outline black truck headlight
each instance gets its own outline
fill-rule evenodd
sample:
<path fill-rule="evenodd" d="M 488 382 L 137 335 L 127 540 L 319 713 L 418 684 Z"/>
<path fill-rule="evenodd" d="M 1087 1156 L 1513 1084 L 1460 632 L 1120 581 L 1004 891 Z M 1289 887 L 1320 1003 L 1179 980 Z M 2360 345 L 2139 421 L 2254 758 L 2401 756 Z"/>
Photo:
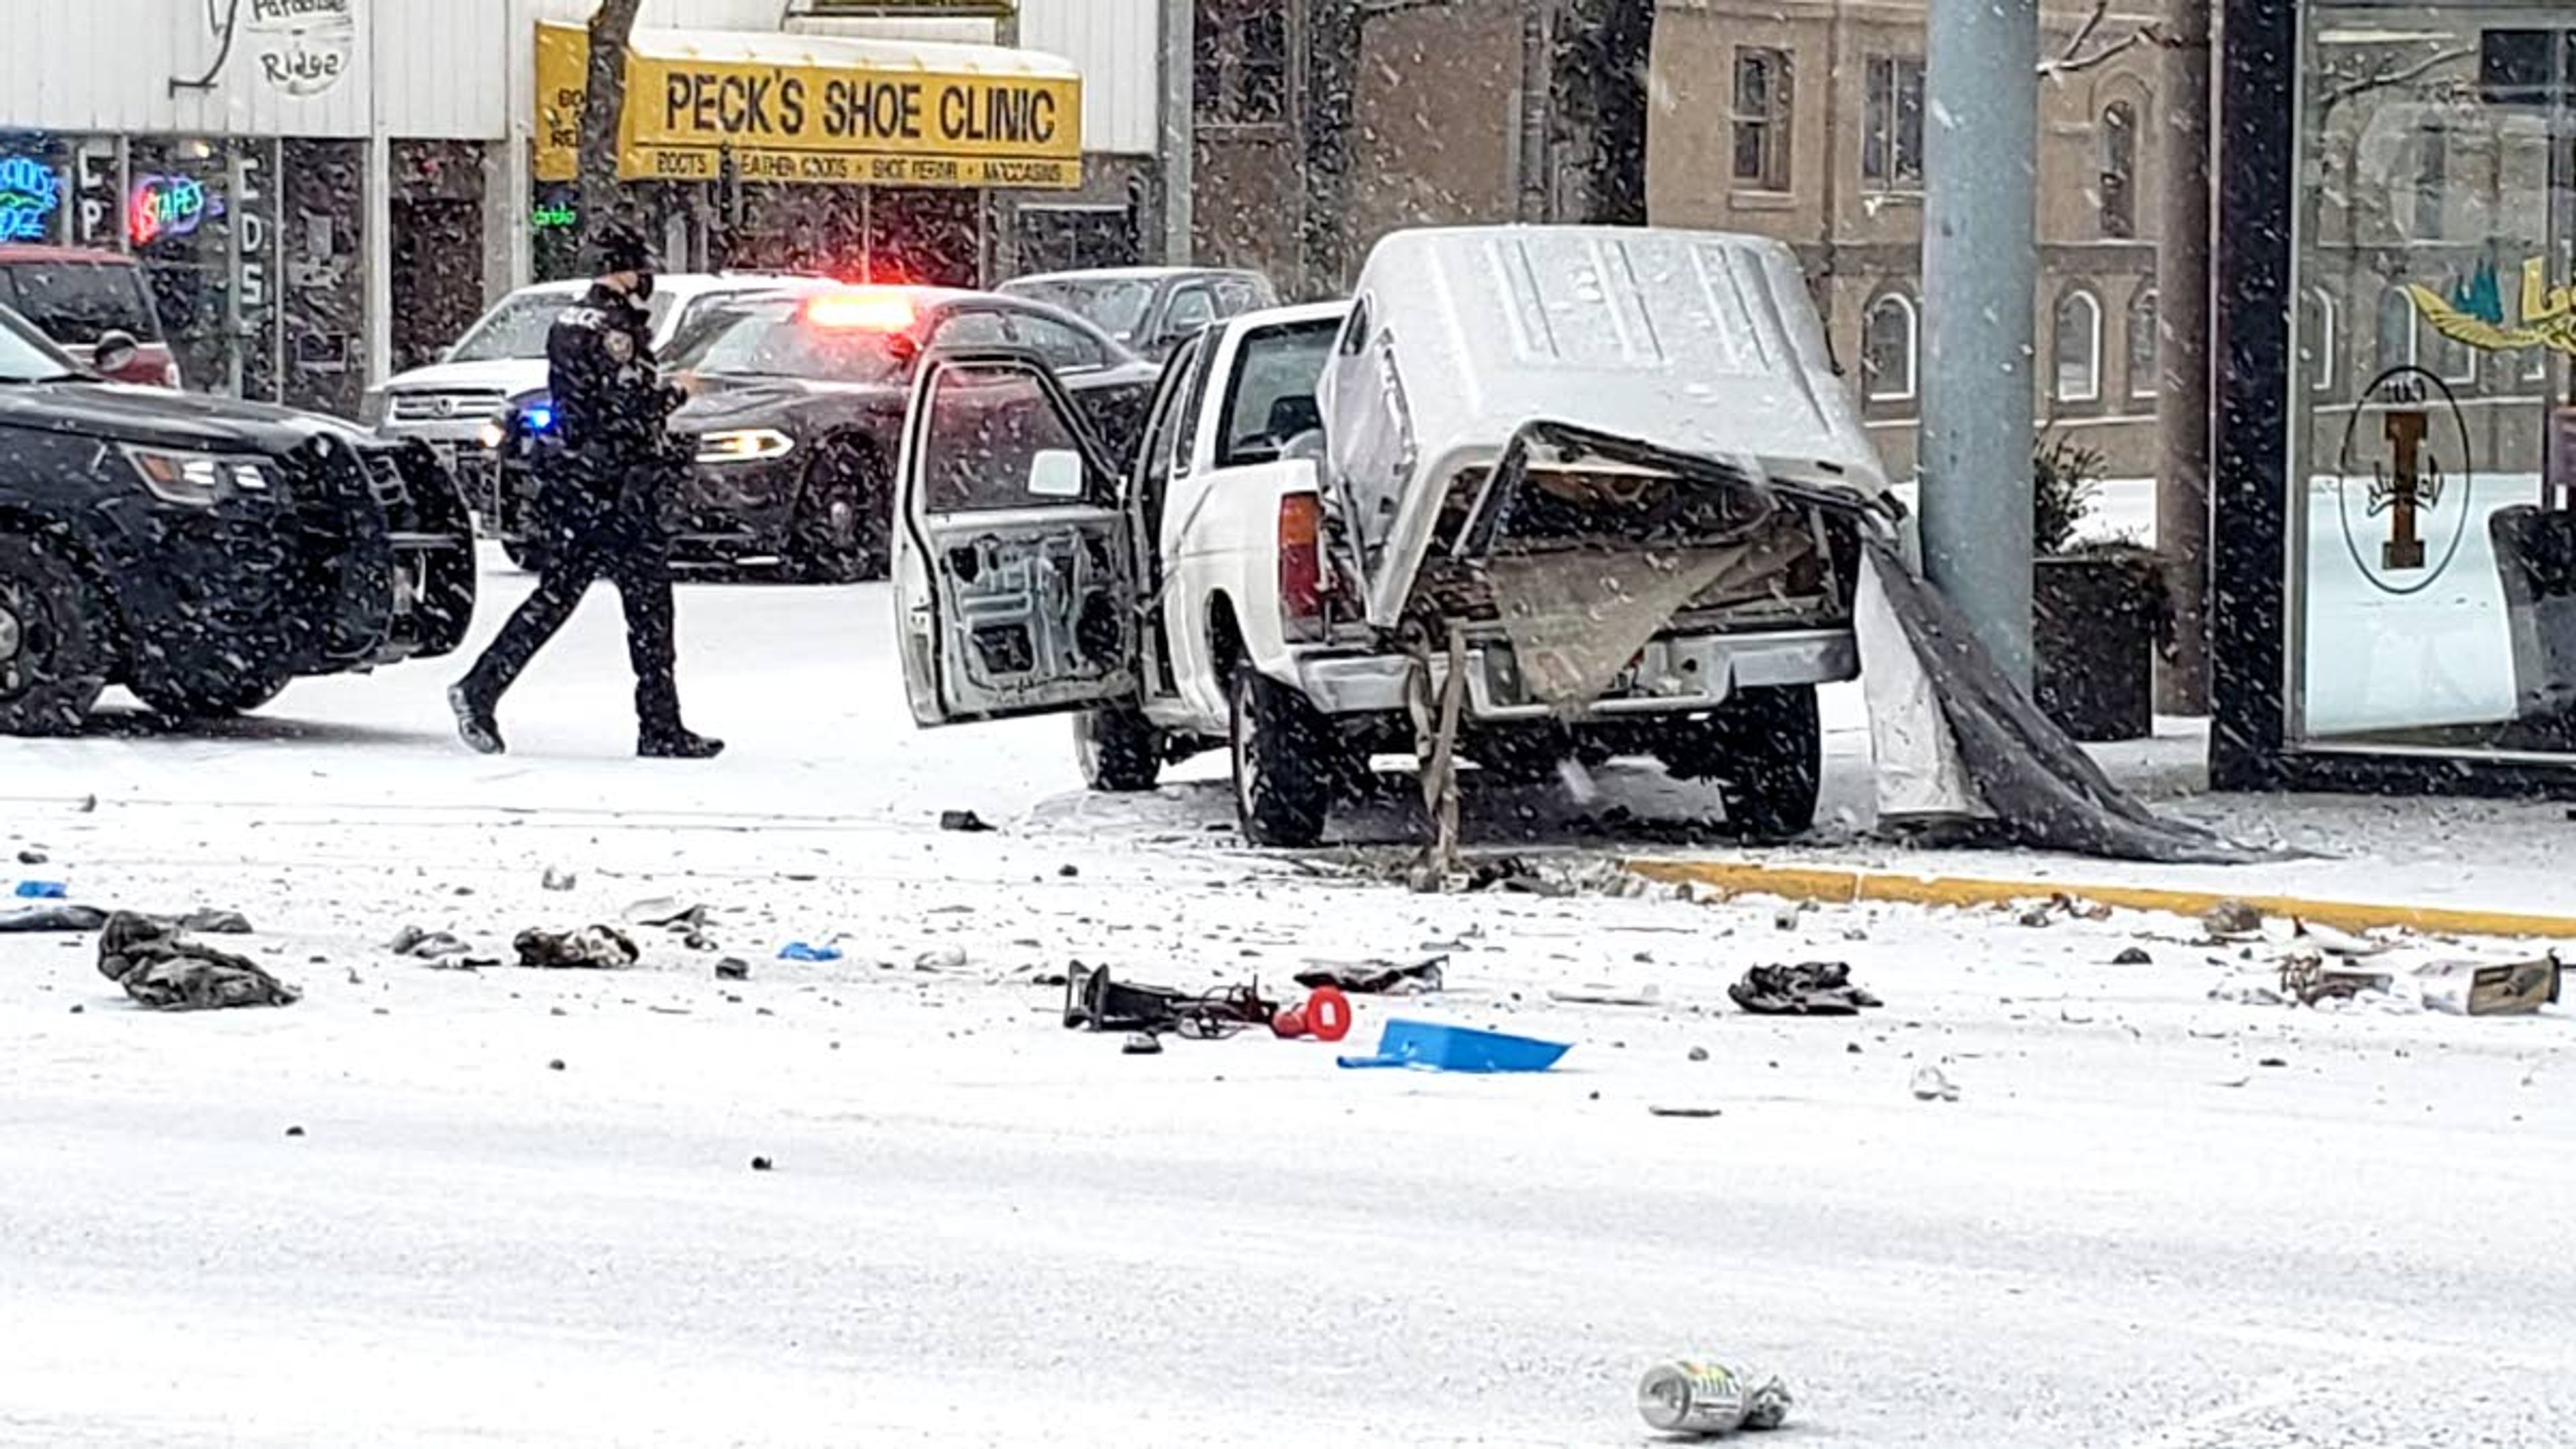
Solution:
<path fill-rule="evenodd" d="M 695 461 L 702 465 L 714 465 L 775 460 L 792 452 L 796 443 L 791 436 L 776 429 L 752 428 L 714 431 L 699 435 Z"/>
<path fill-rule="evenodd" d="M 244 493 L 262 493 L 272 486 L 266 459 L 144 447 L 128 445 L 123 451 L 146 489 L 165 502 L 187 506 L 210 507 Z"/>

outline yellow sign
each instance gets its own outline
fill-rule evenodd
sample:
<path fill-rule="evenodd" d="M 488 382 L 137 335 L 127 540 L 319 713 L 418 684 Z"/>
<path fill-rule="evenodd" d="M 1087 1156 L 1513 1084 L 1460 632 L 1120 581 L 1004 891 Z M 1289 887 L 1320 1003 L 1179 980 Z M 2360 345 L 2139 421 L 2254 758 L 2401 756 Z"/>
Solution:
<path fill-rule="evenodd" d="M 2533 257 L 2523 263 L 2517 317 L 2508 323 L 2489 267 L 2454 299 L 2425 286 L 2409 284 L 2405 289 L 2421 315 L 2442 336 L 2479 350 L 2504 351 L 2541 347 L 2576 355 L 2576 288 L 2548 285 L 2543 258 Z"/>
<path fill-rule="evenodd" d="M 744 181 L 943 187 L 1075 188 L 1081 184 L 1081 83 L 1079 79 L 691 59 L 630 52 L 626 58 L 627 94 L 620 140 L 620 175 L 631 180 L 712 180 L 720 177 L 726 155 Z M 534 170 L 541 181 L 574 179 L 588 51 L 586 32 L 574 26 L 540 25 L 536 49 L 539 123 Z"/>

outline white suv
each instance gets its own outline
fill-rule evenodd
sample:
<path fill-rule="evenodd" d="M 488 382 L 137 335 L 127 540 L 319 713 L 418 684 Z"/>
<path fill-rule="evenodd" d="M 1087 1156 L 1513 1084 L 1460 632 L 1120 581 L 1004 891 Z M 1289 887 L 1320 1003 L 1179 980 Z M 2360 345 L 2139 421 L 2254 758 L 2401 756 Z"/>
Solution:
<path fill-rule="evenodd" d="M 534 284 L 511 292 L 484 314 L 448 351 L 440 362 L 396 375 L 366 395 L 362 422 L 385 437 L 426 441 L 452 465 L 479 515 L 488 519 L 496 478 L 487 426 L 496 423 L 514 397 L 543 389 L 547 382 L 546 341 L 555 319 L 589 289 L 589 279 Z M 746 273 L 660 275 L 651 304 L 657 349 L 664 349 L 705 299 L 815 282 L 815 277 Z"/>

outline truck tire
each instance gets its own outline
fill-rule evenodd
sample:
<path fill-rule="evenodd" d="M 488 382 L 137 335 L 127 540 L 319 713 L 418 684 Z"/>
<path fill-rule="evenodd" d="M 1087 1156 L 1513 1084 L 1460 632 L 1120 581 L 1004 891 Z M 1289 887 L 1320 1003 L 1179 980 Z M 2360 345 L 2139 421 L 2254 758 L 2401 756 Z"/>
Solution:
<path fill-rule="evenodd" d="M 887 504 L 882 469 L 872 448 L 835 439 L 824 443 L 814 456 L 793 518 L 788 553 L 793 577 L 808 583 L 845 584 L 885 577 L 889 571 L 881 519 Z"/>
<path fill-rule="evenodd" d="M 136 683 L 133 690 L 145 705 L 164 718 L 180 721 L 221 719 L 256 710 L 273 701 L 293 679 L 283 672 L 259 671 L 238 677 L 167 680 L 151 684 Z"/>
<path fill-rule="evenodd" d="M 1249 843 L 1264 847 L 1305 848 L 1319 843 L 1344 753 L 1328 722 L 1303 696 L 1263 675 L 1246 663 L 1234 671 L 1231 693 L 1230 744 L 1234 788 L 1241 830 Z"/>
<path fill-rule="evenodd" d="M 1707 718 L 1668 724 L 1656 739 L 1655 752 L 1673 778 L 1717 781 L 1729 826 L 1752 839 L 1781 839 L 1801 834 L 1813 825 L 1821 778 L 1821 733 L 1816 692 L 1813 686 L 1741 688 Z"/>
<path fill-rule="evenodd" d="M 1088 788 L 1100 793 L 1141 793 L 1155 789 L 1163 761 L 1163 740 L 1160 732 L 1135 705 L 1124 703 L 1080 712 L 1074 718 L 1076 754 Z"/>
<path fill-rule="evenodd" d="M 104 691 L 109 662 L 107 625 L 88 577 L 72 562 L 26 538 L 0 534 L 0 735 L 53 735 L 76 731 Z"/>

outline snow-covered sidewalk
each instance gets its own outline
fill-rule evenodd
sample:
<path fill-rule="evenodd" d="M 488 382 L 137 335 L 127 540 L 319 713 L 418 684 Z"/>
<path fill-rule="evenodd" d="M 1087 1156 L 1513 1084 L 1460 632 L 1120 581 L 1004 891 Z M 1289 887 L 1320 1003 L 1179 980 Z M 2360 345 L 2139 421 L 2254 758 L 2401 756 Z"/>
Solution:
<path fill-rule="evenodd" d="M 0 742 L 0 870 L 58 879 L 100 905 L 239 907 L 261 930 L 238 944 L 309 993 L 292 1008 L 182 1017 L 135 1011 L 96 971 L 88 937 L 0 936 L 0 1443 L 37 1445 L 782 1444 L 1596 1445 L 1645 1442 L 1630 1391 L 1654 1357 L 1717 1350 L 1776 1368 L 1800 1394 L 1789 1443 L 1922 1446 L 2553 1444 L 2576 1399 L 2559 1370 L 2576 1344 L 2576 1277 L 2537 1231 L 2576 1188 L 2567 1015 L 2515 1021 L 2325 1013 L 2217 1003 L 2209 989 L 2267 968 L 2167 917 L 2020 926 L 2003 913 L 1689 904 L 1666 894 L 1410 896 L 1340 867 L 1240 850 L 1213 761 L 1144 802 L 1083 797 L 1060 722 L 915 733 L 893 671 L 881 590 L 685 589 L 682 680 L 695 723 L 735 743 L 712 767 L 633 762 L 613 601 L 596 599 L 509 703 L 510 757 L 465 756 L 446 733 L 440 664 L 296 687 L 260 719 L 177 739 L 126 726 L 72 742 Z M 1363 1001 L 1357 1042 L 1403 1013 L 1573 1042 L 1554 1074 L 1486 1079 L 1336 1070 L 1330 1048 L 1254 1034 L 1137 1057 L 1057 1024 L 1053 976 L 1077 960 L 1176 987 L 1286 978 L 1311 960 L 1448 958 L 1448 991 L 1417 1002 Z M 618 919 L 647 897 L 708 906 L 711 951 L 645 930 L 646 962 L 619 974 L 439 970 L 384 949 L 402 925 L 453 931 L 495 956 L 520 927 Z M 1618 766 L 1589 802 L 1542 791 L 1477 807 L 1481 843 L 1607 857 L 1614 807 L 1668 845 L 1705 801 Z M 1782 1022 L 1734 1013 L 1723 987 L 1751 964 L 1838 958 L 1889 1005 L 1858 1019 Z M 2391 874 L 2444 852 L 2396 811 L 2454 826 L 2445 878 L 2517 879 L 2532 866 L 2475 850 L 2485 806 L 2334 804 Z M 1654 1006 L 1570 1005 L 1551 990 L 1654 987 Z M 1357 812 L 1348 835 L 1400 842 L 1400 809 Z M 1927 1064 L 1958 1084 L 1959 1102 L 1918 1102 L 1907 1084 Z M 786 940 L 837 942 L 838 962 L 778 961 Z M 940 810 L 975 809 L 999 831 L 941 832 Z M 1845 747 L 1831 790 L 1865 797 Z M 495 573 L 487 631 L 519 583 Z"/>

